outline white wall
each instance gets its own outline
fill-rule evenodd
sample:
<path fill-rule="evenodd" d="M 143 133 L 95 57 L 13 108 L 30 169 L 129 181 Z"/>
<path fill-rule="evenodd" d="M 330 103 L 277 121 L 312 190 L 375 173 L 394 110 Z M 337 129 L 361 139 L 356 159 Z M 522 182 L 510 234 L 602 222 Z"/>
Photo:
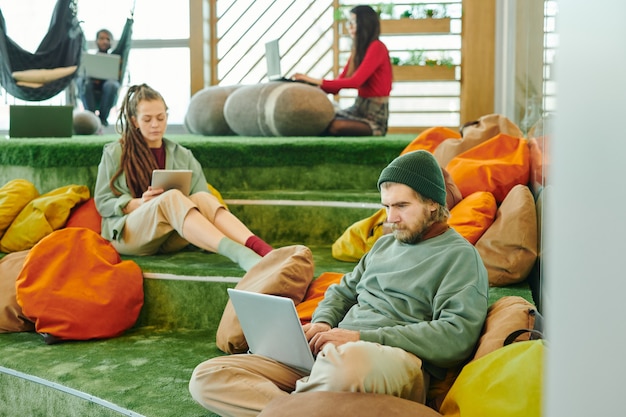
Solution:
<path fill-rule="evenodd" d="M 599 0 L 592 2 L 563 0 L 559 3 L 558 31 L 561 40 L 556 59 L 557 104 L 556 133 L 550 152 L 551 168 L 548 179 L 552 184 L 548 190 L 547 244 L 545 270 L 544 312 L 546 316 L 548 338 L 546 416 L 553 417 L 626 416 L 623 383 L 626 372 L 626 242 L 626 186 L 626 134 L 623 124 L 626 113 L 626 49 L 623 44 L 626 39 L 626 3 L 621 0 Z"/>

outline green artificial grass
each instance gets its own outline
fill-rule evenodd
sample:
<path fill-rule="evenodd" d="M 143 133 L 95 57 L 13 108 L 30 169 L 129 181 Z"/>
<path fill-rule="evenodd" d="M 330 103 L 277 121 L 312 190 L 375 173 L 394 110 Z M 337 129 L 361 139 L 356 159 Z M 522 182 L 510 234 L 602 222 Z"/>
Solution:
<path fill-rule="evenodd" d="M 81 417 L 91 416 L 106 417 L 118 417 L 122 415 L 117 408 L 108 407 L 76 395 L 72 395 L 62 390 L 15 376 L 0 373 L 0 385 L 9 389 L 0 389 L 0 417 L 29 416 L 48 416 Z"/>
<path fill-rule="evenodd" d="M 195 416 L 214 416 L 194 402 L 188 391 L 188 382 L 194 367 L 206 359 L 224 354 L 215 346 L 215 332 L 227 298 L 225 288 L 234 284 L 175 281 L 146 280 L 146 295 L 149 299 L 142 314 L 157 322 L 161 316 L 165 321 L 153 326 L 135 327 L 119 337 L 106 340 L 68 342 L 47 346 L 41 336 L 35 333 L 0 334 L 0 366 L 41 378 L 94 396 L 146 417 Z M 111 410 L 105 407 L 85 404 L 84 400 L 63 393 L 24 382 L 14 383 L 14 377 L 3 376 L 0 371 L 0 406 L 4 403 L 14 404 L 13 399 L 22 396 L 9 410 L 27 410 L 7 415 L 112 416 Z M 530 293 L 526 285 L 490 289 L 490 302 L 506 295 L 520 295 L 527 299 Z M 70 406 L 75 413 L 64 412 L 49 414 L 49 410 L 63 409 Z M 197 297 L 206 298 L 204 303 L 198 302 Z M 198 326 L 193 330 L 187 326 Z M 30 401 L 26 395 L 33 396 Z"/>
<path fill-rule="evenodd" d="M 173 134 L 165 136 L 192 150 L 199 161 L 204 167 L 227 168 L 238 166 L 270 167 L 293 164 L 296 160 L 299 165 L 308 166 L 320 164 L 346 163 L 351 160 L 366 164 L 385 164 L 398 155 L 411 140 L 416 136 L 412 134 L 399 134 L 382 137 L 257 137 L 231 136 L 203 136 L 188 134 Z M 102 135 L 100 136 L 75 136 L 71 138 L 14 138 L 0 142 L 0 165 L 28 166 L 41 168 L 60 167 L 69 165 L 82 167 L 98 165 L 104 144 L 118 139 L 119 135 Z"/>
<path fill-rule="evenodd" d="M 23 373 L 36 375 L 42 378 L 94 396 L 144 416 L 156 417 L 187 416 L 210 416 L 211 414 L 192 399 L 188 391 L 188 382 L 194 367 L 206 359 L 221 354 L 215 345 L 215 329 L 166 331 L 150 328 L 132 329 L 126 334 L 117 338 L 97 341 L 69 342 L 53 345 L 46 345 L 37 333 L 21 333 L 0 335 L 0 348 L 3 352 L 0 365 Z M 10 398 L 21 394 L 18 387 L 4 385 L 0 389 L 0 398 Z M 110 410 L 102 406 L 82 415 L 111 416 Z M 32 414 L 7 414 L 12 415 L 70 415 L 63 412 L 56 414 L 48 414 L 45 408 Z M 76 400 L 70 398 L 70 394 L 61 395 L 44 390 L 41 394 L 65 397 L 62 401 Z M 47 399 L 41 406 L 46 407 Z"/>
<path fill-rule="evenodd" d="M 376 191 L 376 182 L 380 171 L 414 139 L 414 135 L 389 135 L 385 137 L 341 138 L 313 137 L 243 137 L 239 136 L 209 137 L 185 134 L 174 134 L 167 137 L 191 149 L 203 167 L 207 181 L 220 191 L 234 195 L 239 191 L 280 190 L 284 191 L 351 190 Z M 73 184 L 86 186 L 93 192 L 103 146 L 107 143 L 118 139 L 117 135 L 77 136 L 70 138 L 51 138 L 11 139 L 0 142 L 0 185 L 17 178 L 31 180 L 41 194 L 62 186 Z"/>
<path fill-rule="evenodd" d="M 177 275 L 203 277 L 211 276 L 224 277 L 242 277 L 246 272 L 226 257 L 218 254 L 211 253 L 190 246 L 184 250 L 169 254 L 159 254 L 148 256 L 121 256 L 126 260 L 132 260 L 138 264 L 144 272 L 164 274 L 173 273 Z M 329 245 L 306 245 L 312 250 L 315 267 L 314 276 L 318 276 L 323 272 L 348 272 L 353 269 L 356 263 L 344 262 L 334 259 Z M 276 248 L 292 245 L 288 243 L 275 245 Z"/>

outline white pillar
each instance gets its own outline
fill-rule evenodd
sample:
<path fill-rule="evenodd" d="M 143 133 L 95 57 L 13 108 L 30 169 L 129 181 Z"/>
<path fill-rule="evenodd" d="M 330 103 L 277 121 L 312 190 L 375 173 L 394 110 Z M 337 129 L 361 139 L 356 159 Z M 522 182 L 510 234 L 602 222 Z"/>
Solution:
<path fill-rule="evenodd" d="M 593 2 L 562 0 L 558 2 L 557 28 L 560 44 L 556 57 L 557 105 L 556 129 L 550 152 L 551 169 L 548 173 L 547 217 L 544 223 L 546 230 L 544 312 L 547 322 L 548 345 L 545 406 L 545 417 L 582 417 L 624 414 L 624 376 L 626 372 L 626 65 L 626 22 L 626 3 L 622 0 L 597 0 Z"/>

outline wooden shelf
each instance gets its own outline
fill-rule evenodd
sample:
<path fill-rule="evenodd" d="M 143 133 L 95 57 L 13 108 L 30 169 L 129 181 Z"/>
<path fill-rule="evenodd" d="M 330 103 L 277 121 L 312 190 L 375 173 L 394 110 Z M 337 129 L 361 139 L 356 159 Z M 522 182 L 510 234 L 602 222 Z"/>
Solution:
<path fill-rule="evenodd" d="M 381 19 L 381 35 L 404 34 L 435 33 L 449 33 L 451 18 L 424 18 L 420 19 L 404 18 L 402 19 Z"/>
<path fill-rule="evenodd" d="M 452 81 L 456 80 L 455 67 L 439 66 L 411 65 L 406 65 L 396 66 L 392 66 L 393 74 L 393 81 L 439 81 L 443 80 Z"/>

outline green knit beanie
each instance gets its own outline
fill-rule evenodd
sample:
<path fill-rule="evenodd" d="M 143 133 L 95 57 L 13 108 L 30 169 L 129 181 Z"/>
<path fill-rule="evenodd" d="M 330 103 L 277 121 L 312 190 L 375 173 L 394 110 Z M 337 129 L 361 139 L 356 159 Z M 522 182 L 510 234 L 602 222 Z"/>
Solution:
<path fill-rule="evenodd" d="M 394 182 L 404 184 L 412 188 L 424 197 L 429 198 L 445 207 L 446 205 L 446 187 L 442 171 L 438 163 L 434 157 L 430 152 L 423 150 L 417 150 L 400 156 L 394 159 L 381 173 L 378 182 L 378 190 L 383 182 Z"/>

